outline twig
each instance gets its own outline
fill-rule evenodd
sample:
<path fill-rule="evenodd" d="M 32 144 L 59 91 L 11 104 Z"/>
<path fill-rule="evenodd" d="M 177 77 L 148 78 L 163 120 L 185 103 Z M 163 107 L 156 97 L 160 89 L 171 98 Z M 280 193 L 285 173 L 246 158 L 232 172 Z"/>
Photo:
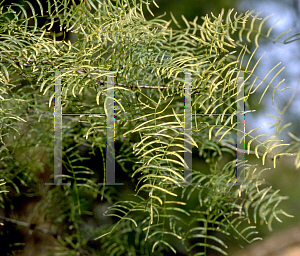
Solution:
<path fill-rule="evenodd" d="M 228 143 L 224 142 L 221 141 L 220 143 L 227 147 L 231 148 L 231 149 L 235 150 L 240 153 L 255 154 L 257 153 L 255 151 L 253 151 L 249 150 L 249 153 L 248 150 L 247 150 L 240 149 Z M 271 158 L 273 161 L 274 157 L 275 156 L 272 156 L 266 155 L 267 158 Z M 264 153 L 258 152 L 257 152 L 258 155 L 263 156 L 264 156 Z"/>
<path fill-rule="evenodd" d="M 133 85 L 128 85 L 120 83 L 117 83 L 114 85 L 119 86 L 128 87 L 133 90 L 137 88 L 137 87 L 151 89 L 159 89 L 157 88 L 164 89 L 171 89 L 170 87 L 162 86 L 163 85 L 157 86 L 151 86 L 143 85 L 139 86 Z M 107 83 L 108 83 L 108 82 L 104 80 L 94 79 L 99 85 L 103 85 Z M 82 69 L 80 70 L 76 70 L 77 73 L 81 74 L 85 74 L 87 73 L 82 70 Z M 88 75 L 86 76 L 90 79 L 92 79 L 90 75 Z"/>
<path fill-rule="evenodd" d="M 170 87 L 162 86 L 163 85 L 155 86 L 150 86 L 144 85 L 139 86 L 133 85 L 128 85 L 120 83 L 117 83 L 114 85 L 119 86 L 128 87 L 131 89 L 136 89 L 136 87 L 151 89 L 171 89 Z M 251 154 L 257 154 L 261 156 L 264 156 L 264 154 L 259 152 L 250 151 L 244 150 L 237 148 L 232 145 L 225 142 L 220 142 L 224 145 L 232 149 L 238 151 L 236 152 Z M 88 79 L 92 79 L 90 75 L 89 75 L 82 69 L 78 69 L 80 70 L 76 70 L 77 73 L 85 75 L 87 74 Z M 94 79 L 99 85 L 103 85 L 107 83 L 108 82 L 104 80 Z M 31 59 L 20 59 L 23 61 L 28 63 L 29 62 L 34 62 L 37 60 Z M 43 61 L 41 62 L 54 65 L 58 65 L 58 63 L 47 61 Z M 70 117 L 63 117 L 73 121 L 78 121 L 77 119 Z M 9 58 L 13 60 L 19 60 L 15 57 L 9 57 L 5 55 L 3 55 L 4 57 Z M 195 90 L 191 93 L 196 93 L 200 92 L 199 88 L 198 90 Z M 265 157 L 269 158 L 274 159 L 274 157 L 268 155 Z M 20 64 L 23 65 L 31 66 L 30 64 Z M 86 126 L 88 124 L 82 123 Z M 180 89 L 184 89 L 182 86 Z"/>
<path fill-rule="evenodd" d="M 8 222 L 22 226 L 29 228 L 31 230 L 36 230 L 43 233 L 53 235 L 55 237 L 57 237 L 59 234 L 56 232 L 39 227 L 38 228 L 35 224 L 31 224 L 26 222 L 20 221 L 14 219 L 3 217 L 5 216 L 0 216 L 0 220 L 4 220 L 4 221 Z"/>
<path fill-rule="evenodd" d="M 56 238 L 59 236 L 64 240 L 67 242 L 69 241 L 61 234 L 50 230 L 49 230 L 39 227 L 36 226 L 36 224 L 33 224 L 17 220 L 5 217 L 0 215 L 0 220 L 4 220 L 4 221 L 29 228 L 31 232 L 34 230 L 47 234 L 49 234 Z M 76 249 L 82 253 L 85 253 L 85 255 L 95 255 L 90 252 L 84 249 L 80 246 Z"/>
<path fill-rule="evenodd" d="M 139 87 L 139 88 L 154 89 L 166 89 L 168 90 L 173 88 L 162 85 L 154 86 L 142 85 L 136 86 L 138 85 L 128 85 L 120 83 L 116 83 L 115 86 L 120 86 L 127 87 L 133 90 Z M 33 65 L 27 64 L 31 62 L 35 62 L 38 60 L 30 59 L 23 59 L 25 58 L 18 59 L 15 57 L 11 57 L 4 55 L 2 55 L 2 56 L 10 59 L 19 61 L 20 60 L 24 62 L 25 63 L 19 63 L 18 61 L 18 64 L 29 67 Z M 107 84 L 107 81 L 104 80 L 94 79 L 89 75 L 87 75 L 88 78 L 93 80 L 97 82 L 100 86 L 101 85 Z M 56 65 L 56 66 L 60 64 L 58 63 L 45 60 L 40 61 L 44 64 Z M 75 71 L 78 73 L 81 74 L 88 74 L 82 69 L 80 69 Z M 195 90 L 191 92 L 193 93 L 197 93 L 201 91 L 199 90 Z M 0 62 L 3 63 L 9 63 L 11 62 L 5 61 Z M 184 87 L 179 87 L 179 89 L 184 89 Z"/>

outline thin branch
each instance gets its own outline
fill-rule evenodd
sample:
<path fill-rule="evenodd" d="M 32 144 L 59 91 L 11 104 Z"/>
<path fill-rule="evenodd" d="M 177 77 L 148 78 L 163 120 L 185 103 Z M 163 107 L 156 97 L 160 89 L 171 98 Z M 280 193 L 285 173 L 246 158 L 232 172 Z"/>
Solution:
<path fill-rule="evenodd" d="M 26 222 L 20 221 L 14 219 L 3 217 L 5 216 L 0 216 L 0 220 L 4 220 L 4 221 L 29 228 L 31 230 L 36 230 L 43 233 L 53 235 L 55 237 L 57 237 L 59 234 L 56 232 L 39 227 L 38 228 L 35 224 L 31 224 Z"/>
<path fill-rule="evenodd" d="M 133 90 L 137 88 L 137 87 L 149 89 L 159 89 L 157 88 L 164 89 L 171 89 L 170 87 L 162 86 L 163 85 L 156 86 L 138 85 L 140 86 L 134 85 L 128 85 L 120 83 L 116 83 L 115 86 L 119 86 L 128 87 Z M 104 80 L 94 79 L 90 77 L 92 76 L 88 75 L 87 76 L 88 78 L 94 80 L 100 85 L 108 84 L 106 83 L 108 82 Z M 88 74 L 82 70 L 76 70 L 77 73 L 82 74 Z"/>
<path fill-rule="evenodd" d="M 166 89 L 168 90 L 173 88 L 162 85 L 154 86 L 142 85 L 136 86 L 138 85 L 128 85 L 120 83 L 116 83 L 115 86 L 120 86 L 127 87 L 133 90 L 139 87 L 139 88 L 154 89 Z M 34 62 L 38 61 L 37 60 L 33 59 L 23 59 L 25 58 L 18 59 L 15 57 L 11 57 L 4 55 L 2 55 L 3 57 L 8 58 L 15 61 L 15 60 L 19 61 L 20 60 L 24 62 L 25 63 L 20 63 L 18 62 L 19 65 L 22 65 L 28 67 L 33 66 L 27 63 Z M 94 79 L 89 75 L 83 69 L 76 70 L 76 72 L 80 74 L 87 75 L 88 78 L 95 81 L 100 85 L 108 84 L 106 83 L 108 82 L 104 80 Z M 56 66 L 60 63 L 48 61 L 44 60 L 45 61 L 41 61 L 41 63 Z M 195 90 L 191 92 L 194 93 L 198 93 L 201 91 L 199 90 Z M 5 61 L 0 62 L 3 63 L 9 63 L 11 62 Z M 178 88 L 184 90 L 184 87 L 180 87 Z"/>
<path fill-rule="evenodd" d="M 5 217 L 0 215 L 0 220 L 2 220 L 11 223 L 29 228 L 31 232 L 34 230 L 47 234 L 51 235 L 55 238 L 57 238 L 59 235 L 64 241 L 68 242 L 68 241 L 62 234 L 49 230 L 39 227 L 36 226 L 36 224 L 33 224 L 17 220 Z M 82 253 L 85 253 L 85 255 L 95 255 L 93 254 L 80 246 L 76 249 Z"/>
<path fill-rule="evenodd" d="M 240 149 L 228 143 L 221 141 L 220 143 L 227 147 L 231 148 L 231 149 L 235 150 L 240 153 L 255 154 L 256 156 L 256 152 L 254 151 L 249 150 L 249 153 L 248 150 L 246 150 Z M 266 155 L 267 158 L 271 158 L 273 161 L 274 157 L 275 156 L 272 156 Z M 258 152 L 257 153 L 258 155 L 263 156 L 264 156 L 264 153 Z"/>
<path fill-rule="evenodd" d="M 128 85 L 120 83 L 117 83 L 114 85 L 119 86 L 128 87 L 133 90 L 137 88 L 137 87 L 151 89 L 172 89 L 172 88 L 161 85 L 157 86 L 151 86 L 143 85 L 139 86 L 133 85 Z M 236 152 L 251 154 L 256 154 L 256 152 L 251 150 L 249 151 L 237 148 L 232 145 L 225 142 L 220 143 L 232 149 L 238 151 Z M 78 69 L 80 70 L 76 70 L 76 72 L 83 75 L 87 75 L 88 78 L 93 80 L 97 82 L 99 85 L 103 85 L 107 83 L 108 82 L 104 80 L 94 79 L 82 69 Z M 36 60 L 32 59 L 20 59 L 23 61 L 28 63 L 32 62 L 36 62 Z M 41 62 L 45 64 L 58 65 L 58 63 L 47 61 L 43 61 Z M 4 57 L 9 58 L 12 60 L 19 60 L 15 57 L 9 57 L 5 55 L 3 55 Z M 65 118 L 74 121 L 78 121 L 77 119 L 70 117 L 63 117 Z M 195 90 L 191 93 L 196 93 L 200 92 L 200 90 Z M 274 159 L 274 157 L 268 155 L 265 157 L 269 158 Z M 258 155 L 263 156 L 264 156 L 264 154 L 259 152 L 257 152 Z M 29 64 L 19 64 L 21 65 L 32 66 Z M 182 86 L 181 89 L 185 89 Z M 83 123 L 83 124 L 87 126 L 87 124 Z M 8 63 L 10 62 L 5 62 Z"/>

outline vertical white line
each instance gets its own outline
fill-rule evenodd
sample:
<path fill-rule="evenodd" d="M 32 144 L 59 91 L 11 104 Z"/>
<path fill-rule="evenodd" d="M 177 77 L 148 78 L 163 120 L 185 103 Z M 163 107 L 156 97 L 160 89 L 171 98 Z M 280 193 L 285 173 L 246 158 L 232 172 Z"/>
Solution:
<path fill-rule="evenodd" d="M 185 105 L 184 114 L 184 148 L 185 146 L 184 155 L 184 160 L 187 165 L 188 168 L 185 167 L 184 172 L 184 176 L 185 182 L 191 183 L 192 181 L 192 155 L 193 154 L 188 151 L 192 151 L 192 146 L 190 142 L 190 138 L 192 135 L 192 130 L 191 103 L 191 73 L 186 71 L 185 74 L 185 98 L 184 107 Z"/>
<path fill-rule="evenodd" d="M 106 106 L 107 114 L 106 112 L 107 118 L 107 124 L 106 131 L 107 135 L 106 142 L 106 183 L 98 183 L 98 185 L 124 185 L 124 183 L 116 183 L 115 180 L 115 128 L 115 124 L 114 101 L 114 93 L 115 75 L 111 73 L 107 73 L 107 95 Z"/>
<path fill-rule="evenodd" d="M 55 134 L 54 143 L 54 183 L 46 183 L 46 185 L 70 185 L 70 183 L 62 183 L 62 116 L 61 95 L 61 72 L 59 71 L 55 71 L 55 98 L 54 119 L 54 136 Z"/>
<path fill-rule="evenodd" d="M 244 73 L 242 72 L 238 72 L 237 79 L 237 148 L 243 150 L 244 150 L 244 140 L 242 140 L 243 137 L 245 133 L 245 125 L 244 120 L 245 122 L 245 116 L 244 111 L 245 113 L 244 96 Z M 239 151 L 237 151 L 237 159 L 238 165 L 236 171 L 237 182 L 240 183 L 240 182 L 244 183 L 245 181 L 245 153 L 243 153 Z"/>
<path fill-rule="evenodd" d="M 107 135 L 106 156 L 106 180 L 107 184 L 115 184 L 115 159 L 114 130 L 114 118 L 115 120 L 114 111 L 114 75 L 112 74 L 108 74 L 107 79 Z"/>

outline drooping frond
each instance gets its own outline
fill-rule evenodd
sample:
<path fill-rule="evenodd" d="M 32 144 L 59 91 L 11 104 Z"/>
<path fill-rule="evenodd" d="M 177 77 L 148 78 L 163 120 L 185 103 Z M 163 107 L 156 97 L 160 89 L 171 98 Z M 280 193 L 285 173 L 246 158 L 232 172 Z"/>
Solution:
<path fill-rule="evenodd" d="M 119 194 L 112 188 L 97 185 L 94 170 L 76 163 L 84 160 L 74 148 L 85 143 L 94 151 L 100 149 L 103 164 L 104 156 L 106 119 L 99 116 L 87 117 L 82 114 L 77 118 L 65 117 L 69 122 L 64 125 L 66 142 L 64 164 L 66 171 L 63 176 L 72 186 L 47 190 L 51 199 L 40 204 L 46 215 L 57 226 L 65 224 L 61 241 L 66 246 L 63 252 L 66 256 L 70 250 L 85 252 L 81 246 L 88 244 L 87 239 L 99 238 L 101 255 L 150 255 L 155 252 L 159 255 L 178 251 L 180 243 L 190 255 L 206 255 L 208 248 L 226 255 L 227 244 L 217 235 L 233 235 L 248 242 L 257 240 L 254 226 L 243 225 L 260 219 L 270 226 L 274 218 L 280 221 L 277 214 L 285 212 L 277 209 L 278 204 L 285 199 L 270 187 L 263 187 L 259 177 L 254 175 L 253 166 L 233 160 L 221 168 L 218 164 L 226 151 L 235 156 L 235 144 L 232 139 L 238 133 L 248 142 L 245 149 L 249 154 L 252 143 L 257 143 L 254 151 L 257 157 L 262 156 L 262 163 L 269 156 L 273 157 L 275 166 L 277 156 L 292 154 L 296 147 L 279 153 L 273 149 L 285 146 L 276 136 L 260 141 L 263 134 L 256 136 L 238 129 L 236 119 L 238 102 L 245 102 L 261 86 L 266 86 L 259 101 L 260 103 L 269 88 L 273 87 L 273 101 L 276 90 L 283 81 L 273 86 L 273 82 L 283 69 L 279 64 L 272 68 L 262 79 L 256 76 L 255 70 L 262 57 L 257 58 L 255 51 L 248 49 L 246 43 L 253 41 L 258 48 L 258 39 L 262 36 L 276 43 L 284 34 L 271 38 L 272 27 L 264 34 L 262 29 L 269 16 L 262 19 L 254 11 L 238 14 L 231 10 L 218 16 L 206 15 L 201 24 L 183 19 L 187 28 L 182 28 L 175 19 L 166 21 L 159 17 L 148 20 L 144 19 L 143 8 L 150 10 L 148 1 L 83 1 L 67 9 L 66 2 L 55 0 L 45 11 L 38 0 L 40 10 L 36 10 L 28 3 L 32 16 L 20 5 L 14 4 L 21 10 L 17 14 L 11 5 L 5 12 L 0 11 L 0 82 L 1 160 L 5 167 L 0 169 L 3 180 L 0 185 L 19 191 L 18 184 L 26 186 L 36 186 L 35 180 L 31 178 L 43 164 L 36 159 L 36 165 L 27 176 L 24 170 L 29 169 L 30 163 L 23 160 L 20 169 L 14 170 L 20 159 L 14 163 L 12 159 L 16 149 L 21 142 L 25 151 L 29 145 L 33 148 L 43 145 L 51 155 L 52 139 L 48 135 L 53 129 L 52 117 L 55 77 L 54 70 L 61 71 L 63 111 L 67 113 L 106 113 L 108 71 L 115 76 L 114 90 L 116 139 L 123 143 L 122 154 L 115 159 L 135 182 L 136 194 L 129 200 L 121 200 Z M 186 73 L 191 73 L 192 123 L 192 136 L 188 143 L 199 150 L 199 155 L 205 157 L 208 166 L 206 171 L 192 170 L 192 184 L 187 184 L 183 175 L 187 164 L 184 158 L 184 152 L 189 151 L 186 144 L 185 117 L 191 106 L 185 106 Z M 84 215 L 90 215 L 88 204 L 100 194 L 112 205 L 106 215 L 117 219 L 113 225 L 94 230 L 92 236 L 81 237 Z M 57 22 L 62 30 L 76 34 L 76 43 L 64 40 L 56 41 L 56 34 L 49 32 Z M 246 180 L 254 185 L 234 187 L 236 167 L 245 164 Z M 238 74 L 244 72 L 245 94 L 239 98 L 237 87 Z M 41 27 L 37 27 L 37 16 L 49 14 L 49 22 Z M 178 29 L 172 29 L 171 22 L 178 24 Z M 33 157 L 37 152 L 33 150 L 27 153 Z M 132 162 L 132 169 L 128 169 L 126 162 Z M 295 164 L 299 167 L 299 153 Z M 74 126 L 74 120 L 81 120 Z"/>

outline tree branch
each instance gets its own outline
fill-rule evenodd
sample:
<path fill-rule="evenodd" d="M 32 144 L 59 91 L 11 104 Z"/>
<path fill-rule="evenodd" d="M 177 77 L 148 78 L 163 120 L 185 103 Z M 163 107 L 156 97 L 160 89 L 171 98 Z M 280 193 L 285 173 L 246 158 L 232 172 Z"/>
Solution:
<path fill-rule="evenodd" d="M 29 228 L 31 230 L 36 230 L 43 233 L 53 235 L 55 237 L 57 237 L 59 234 L 56 232 L 39 227 L 38 228 L 35 224 L 31 224 L 26 222 L 20 221 L 14 219 L 3 217 L 5 216 L 0 216 L 0 220 L 4 220 L 4 221 Z"/>
<path fill-rule="evenodd" d="M 228 143 L 224 142 L 221 141 L 220 143 L 227 147 L 231 148 L 231 149 L 235 150 L 240 153 L 255 154 L 256 156 L 256 152 L 254 151 L 249 150 L 249 153 L 248 150 L 246 150 L 240 149 Z M 266 155 L 267 158 L 271 158 L 273 161 L 274 157 L 275 156 L 272 156 Z M 257 153 L 258 155 L 263 156 L 264 156 L 264 153 L 258 152 Z"/>
<path fill-rule="evenodd" d="M 134 85 L 128 85 L 120 83 L 116 83 L 115 86 L 120 86 L 127 87 L 133 90 L 137 88 L 137 87 L 141 88 L 152 89 L 172 89 L 172 88 L 162 85 L 155 86 L 139 85 L 140 86 Z M 11 57 L 4 55 L 2 55 L 3 57 L 8 58 L 15 61 L 15 60 L 19 61 L 20 60 L 24 62 L 25 63 L 20 63 L 18 62 L 19 65 L 22 65 L 28 67 L 33 66 L 28 63 L 32 62 L 36 62 L 38 60 L 30 59 L 23 59 L 25 58 L 18 59 L 15 57 Z M 95 81 L 100 85 L 108 84 L 106 83 L 108 82 L 104 80 L 94 79 L 89 75 L 87 75 L 88 78 Z M 41 63 L 56 66 L 60 63 L 48 61 L 44 60 L 45 61 L 41 61 Z M 84 69 L 82 69 L 76 70 L 77 73 L 86 75 L 88 73 L 83 70 Z M 194 93 L 198 93 L 201 91 L 199 90 L 195 90 L 191 92 Z M 1 61 L 1 63 L 11 63 L 8 61 Z M 184 90 L 184 87 L 180 87 L 178 88 Z"/>
<path fill-rule="evenodd" d="M 51 235 L 55 238 L 57 238 L 59 236 L 64 240 L 67 242 L 69 241 L 61 234 L 50 230 L 49 230 L 39 227 L 36 226 L 36 224 L 33 224 L 17 220 L 5 217 L 0 215 L 0 220 L 2 220 L 6 222 L 12 223 L 17 225 L 26 227 L 30 229 L 30 231 L 36 230 L 37 231 L 47 234 Z M 79 245 L 78 249 L 81 253 L 85 253 L 85 255 L 95 255 L 93 254 L 80 246 Z M 0 224 L 4 224 L 2 223 L 0 223 Z"/>

